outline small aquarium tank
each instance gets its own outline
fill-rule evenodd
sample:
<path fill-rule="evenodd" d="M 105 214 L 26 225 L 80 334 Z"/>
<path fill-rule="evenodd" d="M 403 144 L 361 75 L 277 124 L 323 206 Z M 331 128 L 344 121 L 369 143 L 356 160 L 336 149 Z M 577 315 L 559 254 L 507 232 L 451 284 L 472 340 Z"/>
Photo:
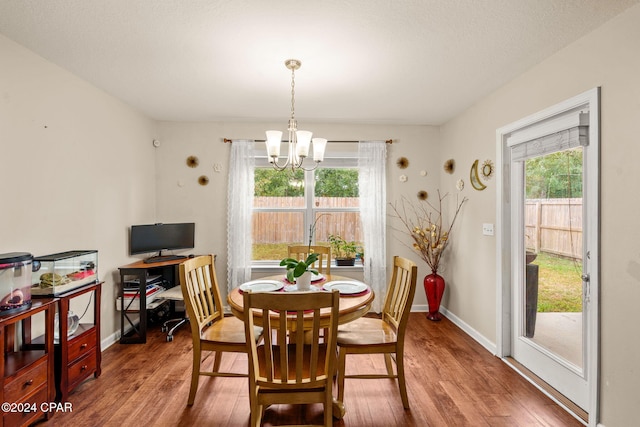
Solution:
<path fill-rule="evenodd" d="M 11 253 L 0 254 L 0 315 L 8 314 L 25 310 L 31 307 L 31 281 L 33 269 L 33 258 L 31 254 L 26 252 L 13 252 Z"/>

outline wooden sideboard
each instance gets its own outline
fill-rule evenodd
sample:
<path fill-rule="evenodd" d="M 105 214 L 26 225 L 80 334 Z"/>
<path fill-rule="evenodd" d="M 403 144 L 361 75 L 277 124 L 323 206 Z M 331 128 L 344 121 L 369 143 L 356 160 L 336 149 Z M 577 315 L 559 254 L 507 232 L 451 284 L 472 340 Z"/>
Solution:
<path fill-rule="evenodd" d="M 54 356 L 53 329 L 56 298 L 51 298 L 33 300 L 32 305 L 29 309 L 14 313 L 0 315 L 0 353 L 2 360 L 0 367 L 0 400 L 2 404 L 2 421 L 1 426 L 26 426 L 43 417 L 47 420 L 52 414 L 47 408 L 48 403 L 53 402 L 55 396 L 54 373 Z M 43 346 L 31 346 L 31 331 L 32 317 L 40 313 L 44 313 L 44 327 Z"/>

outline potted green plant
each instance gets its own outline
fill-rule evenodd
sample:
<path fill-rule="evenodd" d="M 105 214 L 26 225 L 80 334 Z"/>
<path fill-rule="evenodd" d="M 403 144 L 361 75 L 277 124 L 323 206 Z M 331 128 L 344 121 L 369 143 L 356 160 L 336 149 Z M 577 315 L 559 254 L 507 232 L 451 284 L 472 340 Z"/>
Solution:
<path fill-rule="evenodd" d="M 330 234 L 328 238 L 332 249 L 332 252 L 335 258 L 337 266 L 351 266 L 355 265 L 355 256 L 358 250 L 358 247 L 354 241 L 349 242 L 345 240 L 339 235 Z"/>
<path fill-rule="evenodd" d="M 287 280 L 292 283 L 297 283 L 299 290 L 309 289 L 311 281 L 311 274 L 318 274 L 318 270 L 310 268 L 318 258 L 318 254 L 314 253 L 310 253 L 305 260 L 297 260 L 293 258 L 285 258 L 280 262 L 280 266 L 285 266 L 287 270 Z"/>
<path fill-rule="evenodd" d="M 356 256 L 356 260 L 359 259 L 364 266 L 364 248 L 361 246 L 360 245 L 357 249 Z"/>
<path fill-rule="evenodd" d="M 310 268 L 318 259 L 318 254 L 314 253 L 311 247 L 316 226 L 319 219 L 328 214 L 323 214 L 318 216 L 310 227 L 309 232 L 308 257 L 304 260 L 297 260 L 293 258 L 285 258 L 280 261 L 280 266 L 285 266 L 287 270 L 287 280 L 292 283 L 296 283 L 299 290 L 306 290 L 310 289 L 311 277 L 312 273 L 318 275 L 318 270 Z"/>

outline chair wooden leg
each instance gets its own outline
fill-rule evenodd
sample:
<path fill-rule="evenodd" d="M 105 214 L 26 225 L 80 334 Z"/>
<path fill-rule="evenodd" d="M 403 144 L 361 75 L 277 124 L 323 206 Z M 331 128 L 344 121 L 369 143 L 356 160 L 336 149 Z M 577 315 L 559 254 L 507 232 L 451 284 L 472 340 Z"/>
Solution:
<path fill-rule="evenodd" d="M 394 374 L 392 359 L 392 357 L 390 353 L 386 353 L 384 354 L 386 369 L 387 369 L 387 373 L 389 376 L 393 376 Z"/>
<path fill-rule="evenodd" d="M 324 404 L 324 423 L 325 427 L 331 427 L 333 424 L 333 414 L 332 410 L 333 406 L 333 397 L 332 393 L 327 393 Z"/>
<path fill-rule="evenodd" d="M 251 418 L 250 425 L 252 427 L 260 427 L 261 420 L 259 415 L 252 407 L 250 417 Z"/>
<path fill-rule="evenodd" d="M 197 350 L 194 346 L 193 353 L 193 357 L 192 376 L 190 390 L 188 400 L 188 405 L 191 406 L 193 405 L 197 391 L 199 381 L 200 371 L 201 357 L 201 353 L 199 347 Z"/>
<path fill-rule="evenodd" d="M 342 403 L 344 402 L 344 387 L 345 377 L 346 355 L 346 348 L 342 347 L 339 347 L 337 373 L 338 373 L 337 382 L 337 400 Z"/>
<path fill-rule="evenodd" d="M 250 423 L 251 427 L 261 427 L 264 409 L 264 405 L 256 405 L 254 409 L 253 405 L 251 408 L 251 413 L 250 415 L 251 421 Z"/>
<path fill-rule="evenodd" d="M 219 372 L 220 367 L 221 363 L 221 359 L 222 353 L 221 351 L 216 351 L 215 354 L 214 362 L 213 367 L 213 372 Z"/>
<path fill-rule="evenodd" d="M 400 391 L 402 401 L 404 409 L 409 409 L 409 404 L 406 386 L 404 367 L 404 359 L 402 350 L 396 353 L 396 364 L 398 380 L 398 384 Z"/>
<path fill-rule="evenodd" d="M 259 404 L 257 390 L 252 378 L 251 373 L 249 373 L 250 378 L 248 382 L 249 390 L 250 416 L 250 427 L 260 427 L 261 421 L 263 417 L 263 406 Z"/>

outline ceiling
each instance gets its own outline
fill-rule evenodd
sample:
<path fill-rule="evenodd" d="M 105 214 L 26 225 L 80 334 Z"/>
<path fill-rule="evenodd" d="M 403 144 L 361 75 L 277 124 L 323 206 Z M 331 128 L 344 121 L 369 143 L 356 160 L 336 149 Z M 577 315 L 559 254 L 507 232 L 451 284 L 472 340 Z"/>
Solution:
<path fill-rule="evenodd" d="M 301 121 L 351 123 L 410 124 L 441 124 L 473 105 L 476 101 L 579 38 L 640 0 L 298 0 L 0 0 L 0 33 L 158 120 L 187 121 L 282 120 L 285 125 L 290 112 L 291 72 L 283 65 L 286 58 L 300 59 L 303 65 L 295 74 L 295 117 Z"/>

